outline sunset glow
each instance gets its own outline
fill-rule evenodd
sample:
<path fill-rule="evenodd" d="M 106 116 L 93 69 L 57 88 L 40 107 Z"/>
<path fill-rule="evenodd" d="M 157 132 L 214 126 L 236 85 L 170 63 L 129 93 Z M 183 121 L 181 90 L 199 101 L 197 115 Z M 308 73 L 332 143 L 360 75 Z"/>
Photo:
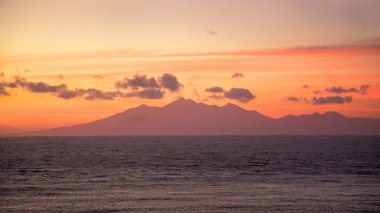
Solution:
<path fill-rule="evenodd" d="M 69 1 L 35 0 L 28 1 L 14 0 L 0 1 L 0 125 L 39 129 L 70 125 L 97 120 L 139 105 L 163 106 L 178 98 L 183 97 L 208 104 L 223 105 L 231 102 L 247 109 L 256 110 L 268 116 L 277 118 L 291 114 L 298 115 L 319 112 L 337 111 L 349 117 L 365 117 L 380 118 L 380 2 L 375 0 L 291 0 L 279 1 L 241 0 L 237 1 L 219 0 L 201 1 L 171 0 L 105 1 L 97 0 Z M 235 98 L 229 94 L 233 88 L 248 89 L 253 96 L 246 99 Z M 153 78 L 156 84 L 134 87 L 131 82 L 144 77 L 149 80 Z M 222 92 L 205 91 L 214 87 L 222 87 Z M 178 85 L 172 82 L 176 77 Z M 117 86 L 124 83 L 125 87 Z"/>

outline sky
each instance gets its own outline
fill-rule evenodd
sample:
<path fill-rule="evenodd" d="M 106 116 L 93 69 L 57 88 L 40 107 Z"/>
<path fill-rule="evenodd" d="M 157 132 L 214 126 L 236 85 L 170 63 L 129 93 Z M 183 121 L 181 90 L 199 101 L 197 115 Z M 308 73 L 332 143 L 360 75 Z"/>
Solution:
<path fill-rule="evenodd" d="M 256 110 L 268 116 L 278 118 L 289 114 L 298 115 L 319 112 L 337 111 L 349 117 L 363 117 L 380 118 L 380 1 L 374 0 L 170 0 L 1 0 L 0 5 L 0 124 L 24 128 L 49 128 L 76 124 L 97 120 L 139 105 L 163 106 L 182 96 L 196 101 L 221 106 L 231 102 L 249 110 Z"/>

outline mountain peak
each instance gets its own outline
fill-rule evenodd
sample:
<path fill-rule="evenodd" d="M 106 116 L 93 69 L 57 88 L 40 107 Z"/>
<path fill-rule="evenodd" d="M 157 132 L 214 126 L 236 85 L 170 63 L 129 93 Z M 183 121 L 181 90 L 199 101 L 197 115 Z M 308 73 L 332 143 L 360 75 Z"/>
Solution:
<path fill-rule="evenodd" d="M 222 107 L 225 108 L 229 108 L 242 109 L 240 106 L 230 103 L 227 103 L 227 104 Z"/>
<path fill-rule="evenodd" d="M 165 107 L 174 106 L 182 107 L 183 106 L 197 105 L 198 104 L 194 101 L 190 99 L 186 99 L 182 97 L 181 97 L 176 100 L 166 105 Z"/>
<path fill-rule="evenodd" d="M 337 112 L 329 111 L 331 112 L 327 112 L 322 115 L 324 115 L 329 117 L 342 118 L 347 118 L 345 116 Z"/>

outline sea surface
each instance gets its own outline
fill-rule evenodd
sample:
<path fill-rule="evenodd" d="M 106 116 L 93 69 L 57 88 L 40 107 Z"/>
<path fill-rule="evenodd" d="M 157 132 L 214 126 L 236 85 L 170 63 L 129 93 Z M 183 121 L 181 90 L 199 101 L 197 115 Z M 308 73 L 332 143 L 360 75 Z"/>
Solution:
<path fill-rule="evenodd" d="M 134 137 L 56 137 L 0 138 L 0 212 L 380 212 L 380 137 L 369 136 L 175 136 L 138 136 Z"/>

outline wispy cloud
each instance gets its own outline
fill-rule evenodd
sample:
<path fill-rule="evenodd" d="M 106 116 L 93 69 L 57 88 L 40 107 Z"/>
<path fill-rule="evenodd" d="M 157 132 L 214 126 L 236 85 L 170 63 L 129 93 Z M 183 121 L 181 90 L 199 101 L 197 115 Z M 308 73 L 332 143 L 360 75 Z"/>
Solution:
<path fill-rule="evenodd" d="M 149 51 L 139 51 L 126 49 L 114 50 L 105 50 L 59 54 L 21 55 L 3 57 L 1 62 L 14 63 L 19 62 L 38 61 L 61 60 L 75 60 L 96 59 L 119 58 L 145 58 L 168 57 L 186 57 L 227 56 L 272 55 L 281 55 L 304 54 L 337 54 L 335 53 L 344 54 L 380 54 L 380 43 L 371 44 L 353 44 L 329 46 L 302 46 L 279 49 L 263 49 L 259 50 L 255 49 L 251 49 L 231 51 L 194 52 L 173 52 L 157 51 L 153 50 Z"/>
<path fill-rule="evenodd" d="M 287 98 L 287 101 L 292 102 L 298 102 L 301 100 L 299 98 L 292 96 L 291 96 Z"/>
<path fill-rule="evenodd" d="M 333 87 L 325 89 L 326 92 L 334 93 L 338 94 L 347 93 L 356 93 L 363 94 L 361 95 L 367 94 L 367 90 L 371 87 L 369 86 L 371 85 L 366 84 L 362 85 L 358 88 L 344 88 L 339 86 L 337 87 Z"/>
<path fill-rule="evenodd" d="M 209 33 L 208 34 L 213 36 L 217 36 L 219 34 L 215 31 L 211 30 L 207 32 Z"/>
<path fill-rule="evenodd" d="M 104 79 L 108 76 L 105 75 L 98 74 L 91 76 L 96 79 Z"/>
<path fill-rule="evenodd" d="M 25 78 L 17 77 L 15 78 L 15 82 L 19 87 L 24 88 L 34 93 L 56 93 L 67 90 L 67 86 L 65 84 L 55 85 L 50 85 L 43 82 L 28 82 Z"/>
<path fill-rule="evenodd" d="M 311 101 L 312 104 L 314 105 L 318 105 L 335 104 L 340 104 L 351 103 L 353 99 L 352 98 L 351 96 L 329 96 L 325 97 L 313 97 Z"/>

